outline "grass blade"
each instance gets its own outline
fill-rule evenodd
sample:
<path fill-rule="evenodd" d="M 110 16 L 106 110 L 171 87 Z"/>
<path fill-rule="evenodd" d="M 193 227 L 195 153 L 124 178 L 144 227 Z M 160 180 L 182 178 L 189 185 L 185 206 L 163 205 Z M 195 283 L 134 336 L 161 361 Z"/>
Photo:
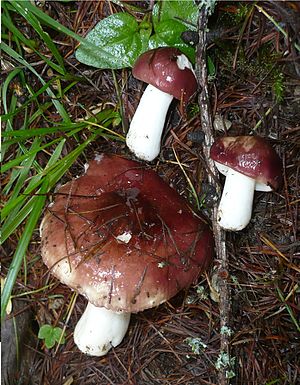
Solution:
<path fill-rule="evenodd" d="M 284 305 L 286 309 L 289 314 L 291 319 L 299 333 L 300 333 L 300 326 L 296 318 L 293 313 L 292 309 L 291 308 L 286 301 L 281 290 L 280 290 L 278 286 L 276 289 L 277 289 L 278 295 L 281 301 Z"/>
<path fill-rule="evenodd" d="M 62 73 L 65 73 L 66 71 L 64 67 L 64 61 L 61 55 L 56 46 L 53 42 L 51 38 L 48 33 L 47 33 L 43 30 L 39 21 L 33 14 L 26 9 L 27 1 L 22 1 L 24 2 L 15 2 L 14 6 L 18 13 L 21 14 L 40 36 L 42 41 L 44 41 L 47 46 L 51 51 L 54 57 L 58 63 L 61 68 Z"/>
<path fill-rule="evenodd" d="M 21 41 L 22 41 L 24 45 L 28 46 L 31 49 L 42 59 L 54 70 L 63 75 L 65 74 L 65 70 L 62 61 L 62 66 L 60 66 L 54 63 L 45 56 L 35 48 L 34 44 L 22 34 L 6 16 L 4 13 L 2 17 L 2 22 L 5 27 L 10 30 L 14 37 L 16 37 Z"/>
<path fill-rule="evenodd" d="M 24 66 L 29 69 L 32 73 L 36 75 L 43 85 L 46 83 L 43 79 L 29 63 L 20 55 L 5 43 L 1 42 L 1 49 L 8 55 L 14 59 L 23 66 Z M 70 122 L 70 119 L 68 114 L 61 103 L 57 100 L 55 95 L 51 90 L 49 87 L 46 91 L 51 98 L 52 98 L 52 102 L 64 121 L 66 122 Z"/>
<path fill-rule="evenodd" d="M 1 172 L 3 173 L 14 167 L 18 166 L 22 161 L 26 159 L 30 156 L 37 153 L 42 150 L 60 141 L 62 139 L 58 138 L 34 150 L 30 151 L 19 157 L 8 162 L 1 167 Z"/>
<path fill-rule="evenodd" d="M 38 221 L 41 215 L 46 199 L 46 195 L 42 195 L 47 192 L 48 188 L 48 180 L 49 179 L 45 178 L 39 192 L 41 195 L 34 197 L 34 203 L 29 217 L 18 245 L 11 264 L 7 275 L 5 285 L 3 289 L 1 303 L 1 319 L 4 319 L 6 307 L 11 295 L 12 290 L 14 286 L 19 272 L 30 241 L 35 228 Z"/>
<path fill-rule="evenodd" d="M 64 26 L 39 9 L 30 3 L 31 2 L 25 1 L 27 2 L 22 2 L 24 5 L 24 9 L 31 12 L 41 21 L 45 23 L 52 28 L 56 30 L 64 33 L 69 36 L 78 41 L 83 45 L 84 45 L 95 51 L 95 55 L 101 55 L 103 61 L 107 61 L 107 68 L 109 68 L 110 61 L 114 59 L 113 55 L 98 47 Z M 11 0 L 9 1 L 13 6 L 17 3 L 22 3 L 19 1 Z"/>
<path fill-rule="evenodd" d="M 26 218 L 29 213 L 30 213 L 32 206 L 34 202 L 33 197 L 30 197 L 29 201 L 26 202 L 26 199 L 28 199 L 29 195 L 20 194 L 23 199 L 14 209 L 9 215 L 4 224 L 2 228 L 2 234 L 1 241 L 4 242 L 17 228 Z M 62 150 L 65 143 L 65 138 L 57 146 L 48 163 L 46 167 L 50 167 L 56 163 L 61 155 Z M 12 200 L 10 199 L 7 204 Z"/>

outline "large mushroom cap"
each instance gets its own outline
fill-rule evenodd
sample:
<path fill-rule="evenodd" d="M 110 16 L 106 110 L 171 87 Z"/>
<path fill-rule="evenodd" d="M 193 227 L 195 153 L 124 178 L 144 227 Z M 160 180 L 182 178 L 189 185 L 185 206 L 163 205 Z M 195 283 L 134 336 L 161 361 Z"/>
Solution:
<path fill-rule="evenodd" d="M 282 182 L 282 164 L 280 159 L 273 147 L 264 138 L 257 136 L 238 136 L 236 137 L 223 137 L 216 139 L 210 150 L 210 155 L 213 160 L 251 178 L 255 179 L 260 186 L 258 189 L 264 189 L 263 186 L 269 187 L 272 189 L 277 189 Z"/>
<path fill-rule="evenodd" d="M 162 91 L 169 94 L 178 99 L 182 100 L 186 103 L 197 90 L 197 82 L 193 71 L 191 65 L 185 55 L 177 49 L 172 47 L 162 47 L 145 52 L 141 55 L 134 64 L 132 72 L 134 77 L 152 85 Z"/>
<path fill-rule="evenodd" d="M 206 267 L 213 254 L 213 235 L 204 220 L 194 214 L 183 198 L 170 187 L 155 173 L 142 167 L 139 163 L 116 156 L 103 155 L 90 162 L 86 174 L 64 185 L 57 193 L 54 204 L 50 205 L 41 226 L 42 248 L 43 260 L 54 275 L 64 283 L 86 296 L 92 304 L 116 311 L 136 312 L 158 305 L 173 296 L 181 289 L 189 286 L 198 276 L 202 269 Z"/>

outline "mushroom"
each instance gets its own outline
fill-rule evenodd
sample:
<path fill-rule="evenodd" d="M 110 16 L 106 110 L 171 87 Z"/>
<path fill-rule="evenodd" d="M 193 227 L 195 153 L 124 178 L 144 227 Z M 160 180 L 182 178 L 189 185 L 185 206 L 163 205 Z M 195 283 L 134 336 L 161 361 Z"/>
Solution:
<path fill-rule="evenodd" d="M 127 134 L 126 141 L 128 147 L 137 157 L 144 160 L 151 161 L 156 158 L 159 153 L 162 133 L 164 126 L 166 115 L 173 97 L 180 100 L 185 105 L 197 89 L 197 81 L 194 74 L 192 66 L 187 57 L 176 48 L 168 47 L 162 47 L 145 52 L 141 55 L 134 64 L 132 72 L 134 77 L 149 84 L 142 96 L 137 109 L 133 117 Z"/>
<path fill-rule="evenodd" d="M 221 227 L 227 230 L 237 231 L 244 229 L 250 221 L 252 212 L 254 191 L 259 191 L 268 192 L 277 189 L 280 185 L 282 181 L 282 164 L 280 158 L 272 147 L 264 138 L 257 136 L 239 136 L 235 137 L 225 137 L 219 138 L 215 141 L 210 150 L 210 156 L 215 162 L 215 164 L 220 173 L 226 176 L 224 188 L 218 209 L 218 221 Z"/>
<path fill-rule="evenodd" d="M 41 225 L 41 252 L 44 262 L 50 270 L 60 281 L 84 296 L 88 299 L 88 305 L 74 331 L 74 340 L 81 351 L 87 354 L 98 356 L 105 355 L 112 346 L 117 346 L 122 340 L 127 330 L 131 314 L 157 306 L 177 294 L 179 290 L 186 288 L 197 279 L 200 273 L 210 262 L 213 252 L 213 239 L 211 230 L 202 216 L 194 213 L 185 200 L 153 171 L 142 167 L 140 163 L 114 155 L 101 155 L 89 163 L 86 173 L 62 186 L 56 194 L 54 203 L 50 204 Z"/>

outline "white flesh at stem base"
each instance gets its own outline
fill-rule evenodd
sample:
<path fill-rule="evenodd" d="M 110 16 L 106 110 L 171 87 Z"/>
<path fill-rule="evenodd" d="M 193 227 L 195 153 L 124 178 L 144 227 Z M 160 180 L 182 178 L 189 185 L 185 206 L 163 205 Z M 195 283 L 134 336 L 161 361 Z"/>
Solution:
<path fill-rule="evenodd" d="M 130 319 L 130 313 L 118 313 L 108 310 L 103 307 L 96 307 L 89 302 L 83 314 L 77 324 L 74 331 L 74 340 L 79 349 L 86 354 L 94 356 L 104 356 L 111 348 L 120 344 L 124 337 L 127 331 Z"/>
<path fill-rule="evenodd" d="M 130 150 L 139 158 L 147 161 L 151 161 L 157 157 L 160 151 L 161 138 L 168 109 L 173 98 L 171 95 L 161 91 L 152 85 L 148 85 L 140 101 L 136 111 L 132 119 L 126 138 L 126 143 Z"/>
<path fill-rule="evenodd" d="M 221 199 L 218 209 L 218 220 L 219 224 L 223 229 L 235 231 L 241 230 L 247 226 L 250 221 L 252 213 L 253 199 L 256 182 L 255 180 L 231 169 L 228 169 Z"/>

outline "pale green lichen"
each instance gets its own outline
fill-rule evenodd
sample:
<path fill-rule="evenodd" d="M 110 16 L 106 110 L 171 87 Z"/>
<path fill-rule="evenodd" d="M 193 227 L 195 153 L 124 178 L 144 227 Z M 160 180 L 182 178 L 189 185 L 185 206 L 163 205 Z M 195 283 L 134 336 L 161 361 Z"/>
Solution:
<path fill-rule="evenodd" d="M 189 337 L 184 340 L 191 348 L 193 353 L 198 354 L 199 354 L 207 348 L 207 346 L 206 344 L 202 342 L 200 338 L 195 338 Z"/>
<path fill-rule="evenodd" d="M 222 335 L 231 336 L 233 334 L 233 330 L 227 326 L 225 325 L 221 327 L 220 332 Z"/>
<path fill-rule="evenodd" d="M 196 291 L 199 298 L 199 300 L 206 300 L 208 297 L 208 295 L 205 290 L 204 286 L 198 285 Z"/>
<path fill-rule="evenodd" d="M 219 370 L 228 368 L 229 369 L 228 372 L 231 371 L 231 367 L 233 367 L 235 363 L 235 357 L 230 357 L 229 354 L 222 352 L 221 352 L 218 357 L 215 366 L 217 370 Z"/>
<path fill-rule="evenodd" d="M 200 285 L 196 287 L 196 293 L 192 293 L 187 296 L 185 300 L 185 303 L 189 305 L 190 304 L 195 304 L 201 302 L 199 301 L 207 300 L 208 298 L 208 294 L 206 291 L 205 287 L 201 285 Z"/>

